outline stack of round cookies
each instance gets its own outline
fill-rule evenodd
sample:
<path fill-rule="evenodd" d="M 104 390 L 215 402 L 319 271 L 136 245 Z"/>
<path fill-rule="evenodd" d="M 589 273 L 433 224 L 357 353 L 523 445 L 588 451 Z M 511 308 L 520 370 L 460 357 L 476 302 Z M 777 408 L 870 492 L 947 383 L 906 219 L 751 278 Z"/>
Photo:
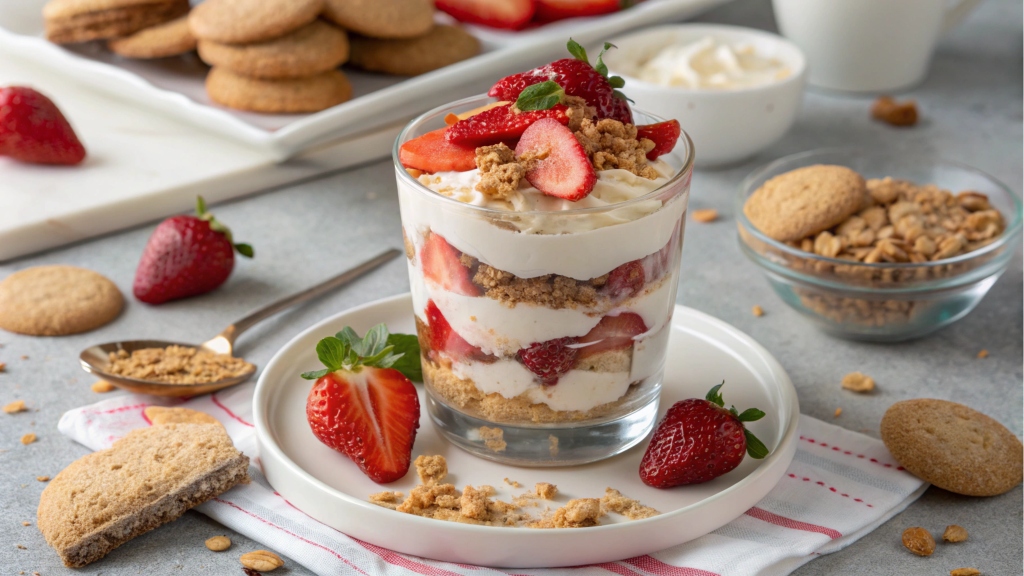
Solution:
<path fill-rule="evenodd" d="M 44 6 L 43 13 L 47 40 L 61 44 L 77 43 L 95 40 L 105 40 L 111 51 L 130 58 L 159 58 L 183 54 L 195 50 L 196 42 L 188 28 L 187 15 L 189 11 L 189 0 L 52 0 Z"/>

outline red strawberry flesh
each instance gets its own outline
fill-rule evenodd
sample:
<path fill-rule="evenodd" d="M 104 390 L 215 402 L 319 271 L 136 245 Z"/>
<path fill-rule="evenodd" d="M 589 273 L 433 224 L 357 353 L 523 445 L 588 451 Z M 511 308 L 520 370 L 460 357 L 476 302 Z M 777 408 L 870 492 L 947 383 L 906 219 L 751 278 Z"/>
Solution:
<path fill-rule="evenodd" d="M 588 63 L 574 58 L 564 58 L 532 70 L 507 76 L 492 86 L 487 95 L 514 102 L 526 87 L 550 80 L 555 82 L 562 87 L 567 95 L 580 97 L 596 108 L 598 118 L 612 118 L 625 123 L 632 123 L 632 116 L 626 103 L 614 94 L 614 89 L 607 79 Z"/>
<path fill-rule="evenodd" d="M 527 181 L 544 194 L 570 201 L 578 201 L 591 193 L 597 180 L 594 168 L 584 149 L 571 130 L 554 119 L 547 118 L 536 121 L 524 133 L 515 150 L 517 156 L 529 155 L 540 160 L 526 174 Z"/>
<path fill-rule="evenodd" d="M 576 338 L 566 337 L 533 344 L 526 348 L 519 350 L 517 355 L 520 361 L 545 385 L 555 385 L 560 377 L 571 369 L 579 354 L 579 350 L 573 346 L 578 342 Z"/>
<path fill-rule="evenodd" d="M 450 171 L 467 171 L 476 168 L 476 155 L 474 147 L 455 144 L 444 138 L 447 127 L 429 132 L 402 144 L 399 151 L 399 160 L 404 167 L 430 173 Z"/>
<path fill-rule="evenodd" d="M 482 25 L 495 28 L 516 30 L 521 28 L 530 22 L 535 12 L 534 0 L 436 0 L 436 8 L 447 13 L 456 19 L 462 22 Z"/>
<path fill-rule="evenodd" d="M 604 352 L 632 348 L 635 337 L 647 332 L 648 328 L 642 318 L 637 313 L 628 312 L 613 316 L 606 316 L 589 332 L 578 340 L 579 345 L 579 358 L 584 358 Z"/>
<path fill-rule="evenodd" d="M 682 132 L 679 122 L 675 119 L 655 124 L 637 126 L 637 139 L 645 138 L 654 142 L 655 146 L 652 150 L 647 153 L 647 159 L 652 161 L 674 149 Z"/>
<path fill-rule="evenodd" d="M 410 465 L 412 448 L 419 425 L 419 400 L 414 385 L 397 370 L 362 366 L 355 373 L 342 370 L 329 373 L 317 380 L 307 399 L 307 419 L 314 435 L 326 445 L 346 455 L 375 482 L 386 483 L 400 479 L 407 473 Z"/>
<path fill-rule="evenodd" d="M 445 136 L 448 141 L 458 145 L 479 147 L 518 140 L 530 125 L 542 118 L 552 118 L 564 125 L 569 124 L 569 117 L 566 113 L 567 106 L 559 104 L 548 110 L 525 111 L 516 113 L 512 112 L 513 104 L 505 104 L 485 111 L 455 123 L 447 129 Z"/>
<path fill-rule="evenodd" d="M 455 361 L 462 361 L 475 360 L 489 362 L 496 360 L 496 358 L 486 354 L 479 348 L 472 345 L 455 331 L 434 302 L 430 300 L 426 304 L 425 314 L 427 318 L 427 343 L 430 350 L 437 352 L 443 352 Z"/>
<path fill-rule="evenodd" d="M 473 284 L 470 277 L 471 270 L 463 265 L 460 259 L 460 252 L 453 247 L 441 236 L 435 233 L 430 233 L 425 240 L 420 256 L 424 276 L 432 281 L 446 291 L 468 296 L 479 296 L 481 292 L 480 288 Z"/>
<path fill-rule="evenodd" d="M 614 299 L 623 299 L 637 294 L 643 289 L 646 279 L 646 275 L 642 260 L 636 260 L 625 263 L 614 269 L 609 274 L 609 278 L 603 290 Z"/>
<path fill-rule="evenodd" d="M 5 155 L 22 162 L 57 165 L 73 165 L 81 163 L 87 154 L 70 124 L 54 103 L 46 96 L 29 87 L 13 86 L 0 89 L 0 155 Z"/>
<path fill-rule="evenodd" d="M 537 7 L 536 20 L 544 22 L 576 17 L 594 16 L 611 13 L 620 10 L 622 0 L 537 0 Z"/>

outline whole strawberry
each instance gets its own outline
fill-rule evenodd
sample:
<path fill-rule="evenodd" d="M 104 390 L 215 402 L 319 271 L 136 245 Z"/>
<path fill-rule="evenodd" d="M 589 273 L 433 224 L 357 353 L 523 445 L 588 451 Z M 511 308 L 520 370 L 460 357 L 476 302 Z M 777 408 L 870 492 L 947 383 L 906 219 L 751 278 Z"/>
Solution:
<path fill-rule="evenodd" d="M 642 481 L 649 486 L 662 488 L 706 482 L 738 467 L 745 453 L 756 459 L 764 458 L 769 452 L 762 442 L 744 428 L 743 423 L 761 419 L 766 414 L 754 407 L 738 414 L 734 406 L 725 410 L 719 384 L 711 389 L 704 400 L 693 398 L 678 402 L 671 407 L 655 430 L 650 443 L 641 461 L 639 471 Z"/>
<path fill-rule="evenodd" d="M 223 284 L 231 274 L 234 264 L 234 250 L 246 257 L 253 257 L 253 249 L 250 245 L 233 243 L 231 231 L 206 211 L 203 197 L 197 197 L 197 216 L 182 215 L 169 218 L 159 224 L 148 241 L 137 269 L 133 284 L 133 292 L 136 298 L 148 304 L 159 304 L 172 300 L 190 297 L 211 291 Z"/>
<path fill-rule="evenodd" d="M 31 88 L 19 86 L 0 88 L 0 154 L 23 162 L 44 164 L 73 165 L 81 163 L 87 153 L 68 121 L 53 102 L 46 96 Z"/>
<path fill-rule="evenodd" d="M 383 323 L 371 329 L 362 339 L 348 326 L 335 336 L 322 339 L 316 346 L 318 357 L 327 368 L 301 374 L 304 379 L 317 379 L 307 398 L 307 420 L 314 435 L 324 444 L 350 458 L 374 482 L 385 483 L 401 479 L 409 470 L 412 449 L 419 424 L 420 410 L 418 394 L 409 377 L 421 379 L 419 349 L 415 335 L 389 334 Z"/>

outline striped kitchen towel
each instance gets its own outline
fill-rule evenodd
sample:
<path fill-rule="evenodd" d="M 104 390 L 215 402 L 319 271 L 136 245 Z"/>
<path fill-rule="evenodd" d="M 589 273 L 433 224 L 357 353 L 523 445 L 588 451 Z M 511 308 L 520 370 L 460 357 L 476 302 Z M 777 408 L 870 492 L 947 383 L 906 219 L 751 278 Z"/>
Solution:
<path fill-rule="evenodd" d="M 561 569 L 516 570 L 517 574 L 594 576 L 612 573 L 628 576 L 710 576 L 785 575 L 818 556 L 844 548 L 906 508 L 924 492 L 928 485 L 901 469 L 879 440 L 801 415 L 799 443 L 794 461 L 776 487 L 758 504 L 727 525 L 693 541 L 647 555 L 592 566 Z M 196 510 L 290 558 L 320 575 L 356 573 L 375 576 L 415 573 L 440 576 L 505 572 L 408 556 L 351 538 L 306 516 L 277 495 L 255 465 L 249 470 L 254 482 L 233 489 L 201 505 Z M 60 432 L 94 450 L 106 448 L 130 430 L 150 425 L 142 412 L 148 405 L 180 405 L 212 414 L 222 422 L 238 448 L 256 460 L 256 440 L 251 418 L 253 383 L 185 401 L 128 394 L 70 411 L 59 420 Z"/>

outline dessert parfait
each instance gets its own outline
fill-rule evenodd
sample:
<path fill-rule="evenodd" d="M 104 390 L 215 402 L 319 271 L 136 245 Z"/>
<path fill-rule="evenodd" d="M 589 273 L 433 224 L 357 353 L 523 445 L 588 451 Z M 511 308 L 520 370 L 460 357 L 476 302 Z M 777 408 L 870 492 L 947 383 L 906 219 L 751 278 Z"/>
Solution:
<path fill-rule="evenodd" d="M 609 78 L 600 58 L 592 67 L 581 47 L 570 41 L 573 57 L 499 80 L 487 94 L 429 112 L 409 125 L 399 138 L 397 152 L 399 197 L 428 404 L 434 423 L 456 444 L 492 459 L 537 464 L 562 464 L 595 460 L 620 452 L 642 439 L 653 426 L 676 292 L 683 230 L 693 151 L 676 121 L 661 121 L 630 109 L 619 90 L 621 78 Z"/>

